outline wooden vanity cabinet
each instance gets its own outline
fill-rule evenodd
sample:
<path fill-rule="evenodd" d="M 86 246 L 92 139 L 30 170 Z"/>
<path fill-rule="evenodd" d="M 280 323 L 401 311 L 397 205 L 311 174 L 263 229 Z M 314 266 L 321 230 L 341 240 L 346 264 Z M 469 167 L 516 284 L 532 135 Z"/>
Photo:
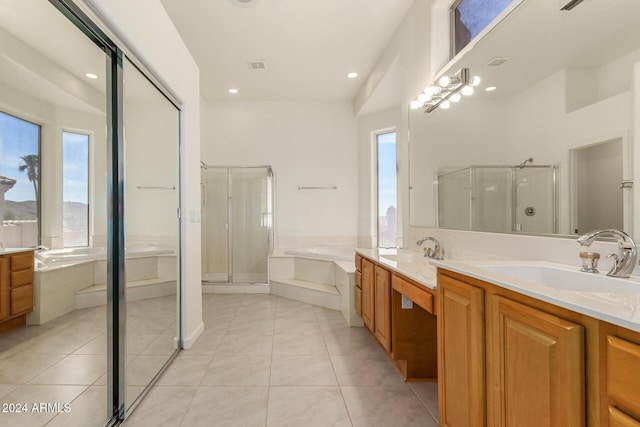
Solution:
<path fill-rule="evenodd" d="M 608 405 L 608 419 L 610 427 L 627 426 L 640 427 L 640 334 L 625 330 L 623 336 L 608 335 L 606 341 L 606 393 L 609 400 Z"/>
<path fill-rule="evenodd" d="M 361 316 L 366 327 L 372 332 L 374 332 L 374 303 L 375 299 L 374 288 L 374 264 L 370 261 L 366 259 L 362 259 L 361 290 Z"/>
<path fill-rule="evenodd" d="M 375 264 L 374 271 L 375 276 L 374 281 L 374 335 L 387 353 L 391 352 L 391 273 L 387 270 Z"/>
<path fill-rule="evenodd" d="M 439 302 L 438 328 L 439 336 L 439 399 L 441 424 L 447 426 L 514 426 L 518 427 L 559 426 L 586 426 L 585 351 L 585 331 L 582 325 L 561 316 L 569 312 L 544 303 L 535 301 L 479 280 L 446 271 L 438 270 Z"/>
<path fill-rule="evenodd" d="M 585 376 L 584 327 L 556 316 L 500 296 L 492 295 L 490 299 L 491 308 L 490 312 L 491 322 L 487 322 L 487 377 L 489 384 L 489 404 L 490 425 L 503 426 L 536 427 L 545 425 L 554 426 L 585 426 Z"/>
<path fill-rule="evenodd" d="M 5 254 L 0 256 L 0 333 L 16 327 L 21 326 L 26 324 L 26 314 L 33 310 L 33 291 L 34 257 L 33 251 L 29 250 L 27 251 Z"/>
<path fill-rule="evenodd" d="M 360 281 L 361 295 L 361 313 L 364 323 L 387 353 L 396 368 L 406 380 L 436 380 L 438 372 L 437 367 L 437 328 L 435 292 L 403 276 L 396 271 L 379 264 L 374 260 L 356 256 L 356 272 L 360 266 L 360 275 L 355 278 Z M 403 307 L 403 294 L 411 303 L 412 307 Z"/>
<path fill-rule="evenodd" d="M 394 364 L 405 380 L 437 381 L 437 322 L 434 303 L 435 297 L 433 293 L 425 287 L 393 272 L 391 276 L 392 289 L 391 296 L 392 301 L 391 318 L 392 355 Z M 403 306 L 403 295 L 406 302 L 411 302 Z"/>
<path fill-rule="evenodd" d="M 484 291 L 460 280 L 439 274 L 438 278 L 439 302 L 438 325 L 438 362 L 439 414 L 441 425 L 452 427 L 469 427 L 484 426 L 486 418 L 485 401 L 485 364 Z"/>
<path fill-rule="evenodd" d="M 7 260 L 3 257 L 0 257 L 0 322 L 4 321 L 9 317 L 10 301 L 10 290 L 8 264 Z"/>
<path fill-rule="evenodd" d="M 362 257 L 356 254 L 355 257 L 355 265 L 356 269 L 355 274 L 355 284 L 354 307 L 357 313 L 362 317 Z"/>

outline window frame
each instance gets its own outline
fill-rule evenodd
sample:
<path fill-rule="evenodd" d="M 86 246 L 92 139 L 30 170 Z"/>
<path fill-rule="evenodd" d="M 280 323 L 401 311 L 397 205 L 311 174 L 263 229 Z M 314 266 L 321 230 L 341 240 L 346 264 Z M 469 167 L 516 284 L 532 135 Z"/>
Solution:
<path fill-rule="evenodd" d="M 38 130 L 37 146 L 38 164 L 37 190 L 36 199 L 37 221 L 37 239 L 36 246 L 41 245 L 42 233 L 42 190 L 41 186 L 42 168 L 43 163 L 42 160 L 42 142 L 43 124 L 35 119 L 31 119 L 25 118 L 29 115 L 18 112 L 10 112 L 4 107 L 0 109 L 0 113 L 4 114 L 18 120 L 37 126 Z M 4 212 L 0 212 L 1 220 L 4 221 Z"/>
<path fill-rule="evenodd" d="M 91 131 L 78 130 L 67 128 L 62 128 L 62 139 L 61 143 L 62 155 L 62 205 L 63 213 L 62 218 L 64 224 L 64 165 L 64 152 L 65 146 L 64 135 L 67 133 L 78 135 L 87 136 L 87 158 L 86 160 L 87 170 L 87 239 L 85 245 L 67 245 L 65 241 L 64 227 L 62 231 L 62 242 L 63 248 L 74 248 L 91 247 L 91 231 L 92 219 L 91 215 L 92 197 L 91 185 L 92 179 L 92 155 L 93 135 Z"/>
<path fill-rule="evenodd" d="M 398 184 L 399 177 L 398 172 L 398 145 L 397 140 L 398 132 L 395 127 L 383 129 L 373 132 L 373 142 L 375 147 L 374 151 L 375 173 L 375 189 L 374 212 L 374 218 L 376 241 L 376 248 L 398 248 L 397 243 L 399 236 L 398 229 L 399 221 L 397 220 L 395 237 L 396 243 L 392 246 L 380 246 L 380 226 L 379 222 L 380 214 L 380 208 L 379 204 L 380 200 L 380 176 L 379 137 L 384 135 L 395 134 L 394 142 L 395 150 L 395 157 L 396 197 L 396 212 L 397 218 L 399 218 L 398 214 L 399 208 L 398 204 L 399 199 Z"/>

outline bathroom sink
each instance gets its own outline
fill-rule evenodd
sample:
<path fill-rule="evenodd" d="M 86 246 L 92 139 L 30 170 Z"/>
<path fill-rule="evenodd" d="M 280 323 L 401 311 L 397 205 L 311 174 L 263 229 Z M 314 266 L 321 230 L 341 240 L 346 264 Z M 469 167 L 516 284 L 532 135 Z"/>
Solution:
<path fill-rule="evenodd" d="M 380 255 L 380 259 L 381 258 L 394 262 L 405 263 L 419 263 L 428 262 L 426 257 L 415 254 L 410 254 L 404 253 L 402 254 L 398 254 Z"/>
<path fill-rule="evenodd" d="M 577 266 L 575 270 L 555 266 L 532 264 L 517 265 L 513 264 L 495 265 L 484 265 L 480 264 L 475 267 L 510 277 L 516 280 L 524 280 L 544 285 L 559 290 L 613 294 L 618 293 L 640 293 L 640 284 L 637 277 L 626 279 L 610 277 L 603 272 L 597 274 L 581 272 Z"/>

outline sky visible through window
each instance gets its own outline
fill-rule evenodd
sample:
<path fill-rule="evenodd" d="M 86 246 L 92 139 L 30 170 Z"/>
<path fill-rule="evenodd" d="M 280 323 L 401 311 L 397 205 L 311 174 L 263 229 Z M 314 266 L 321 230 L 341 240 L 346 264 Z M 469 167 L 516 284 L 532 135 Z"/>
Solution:
<path fill-rule="evenodd" d="M 397 238 L 397 177 L 396 154 L 396 132 L 377 134 L 378 180 L 378 247 L 395 247 Z"/>
<path fill-rule="evenodd" d="M 396 194 L 397 190 L 396 179 L 396 135 L 393 131 L 392 133 L 382 134 L 378 135 L 378 173 L 379 187 L 378 202 L 380 215 L 384 215 L 389 206 L 397 207 L 397 199 Z"/>
<path fill-rule="evenodd" d="M 500 14 L 513 0 L 463 0 L 457 7 L 460 14 L 460 19 L 464 25 L 468 28 L 471 34 L 471 39 L 475 38 L 480 32 L 492 22 L 494 18 Z"/>
<path fill-rule="evenodd" d="M 88 181 L 89 135 L 69 132 L 63 132 L 63 201 L 70 202 L 88 203 Z"/>
<path fill-rule="evenodd" d="M 20 158 L 26 155 L 38 155 L 39 135 L 40 127 L 37 125 L 0 112 L 0 175 L 17 181 L 13 188 L 12 188 L 5 193 L 5 200 L 21 201 L 36 200 L 33 184 L 29 181 L 27 171 L 20 172 L 19 167 L 25 163 Z"/>

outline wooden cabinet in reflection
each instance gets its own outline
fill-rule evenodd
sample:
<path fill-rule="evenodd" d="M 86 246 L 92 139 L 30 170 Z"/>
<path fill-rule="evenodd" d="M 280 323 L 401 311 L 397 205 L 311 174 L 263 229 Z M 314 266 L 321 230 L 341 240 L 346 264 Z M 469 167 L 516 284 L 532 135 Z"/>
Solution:
<path fill-rule="evenodd" d="M 33 310 L 33 288 L 34 266 L 34 255 L 32 250 L 7 253 L 0 255 L 0 333 L 26 324 L 26 315 Z"/>

